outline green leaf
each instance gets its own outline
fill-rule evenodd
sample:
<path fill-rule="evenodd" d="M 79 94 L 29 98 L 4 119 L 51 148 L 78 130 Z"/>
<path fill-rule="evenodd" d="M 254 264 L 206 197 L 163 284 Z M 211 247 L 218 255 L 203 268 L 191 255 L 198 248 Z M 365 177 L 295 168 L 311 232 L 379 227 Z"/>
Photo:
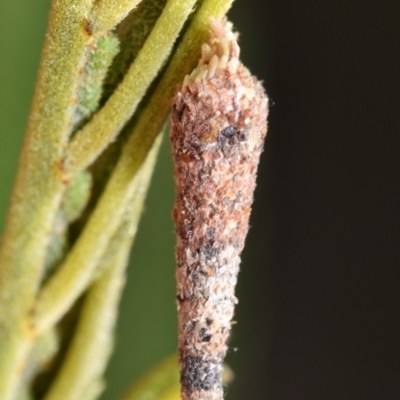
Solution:
<path fill-rule="evenodd" d="M 105 104 L 93 117 L 83 129 L 76 133 L 69 146 L 67 159 L 65 164 L 69 176 L 73 176 L 90 165 L 120 132 L 126 122 L 130 119 L 147 90 L 168 58 L 175 42 L 196 0 L 168 0 L 161 14 L 135 60 L 131 65 L 123 80 Z"/>
<path fill-rule="evenodd" d="M 75 118 L 75 124 L 79 124 L 83 120 L 87 119 L 98 107 L 103 91 L 103 84 L 113 59 L 119 50 L 119 41 L 115 34 L 109 34 L 100 38 L 93 44 L 89 44 L 86 49 L 86 61 L 83 73 L 80 82 L 80 86 L 78 90 L 78 105 Z"/>
<path fill-rule="evenodd" d="M 160 143 L 158 139 L 139 173 L 133 197 L 128 204 L 123 217 L 116 232 L 110 242 L 101 261 L 99 268 L 102 272 L 87 293 L 83 305 L 76 330 L 65 359 L 57 375 L 44 400 L 73 400 L 81 398 L 82 394 L 90 391 L 94 382 L 100 381 L 112 348 L 114 326 L 117 317 L 118 305 L 125 279 L 125 271 L 132 242 L 136 233 L 145 197 L 157 156 Z"/>

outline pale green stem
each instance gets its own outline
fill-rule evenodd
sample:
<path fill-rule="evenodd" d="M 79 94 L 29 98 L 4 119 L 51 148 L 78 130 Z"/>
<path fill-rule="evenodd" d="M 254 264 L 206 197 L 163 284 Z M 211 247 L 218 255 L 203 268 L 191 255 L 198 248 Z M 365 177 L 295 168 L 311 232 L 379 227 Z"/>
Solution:
<path fill-rule="evenodd" d="M 64 188 L 60 170 L 63 153 L 70 131 L 74 109 L 73 100 L 76 93 L 79 71 L 83 58 L 85 46 L 90 38 L 84 30 L 83 20 L 87 17 L 93 1 L 59 0 L 53 2 L 37 85 L 22 156 L 0 251 L 0 399 L 5 400 L 14 399 L 20 374 L 32 335 L 27 320 L 40 279 L 50 233 Z"/>
<path fill-rule="evenodd" d="M 99 202 L 79 238 L 63 263 L 49 280 L 39 294 L 33 318 L 34 329 L 37 333 L 41 333 L 58 321 L 93 280 L 96 268 L 119 224 L 129 202 L 132 197 L 140 179 L 140 174 L 133 177 L 129 170 L 121 175 L 113 173 Z M 161 140 L 161 135 L 149 153 L 147 158 L 155 160 Z"/>
<path fill-rule="evenodd" d="M 148 188 L 156 159 L 156 155 L 147 158 L 142 168 L 138 174 L 138 178 L 133 197 L 129 203 L 122 222 L 116 233 L 113 237 L 102 260 L 100 268 L 103 272 L 90 289 L 85 300 L 76 331 L 65 360 L 54 382 L 44 400 L 75 400 L 81 398 L 84 393 L 88 393 L 94 383 L 100 380 L 105 368 L 112 347 L 113 333 L 117 312 L 118 304 L 125 279 L 125 268 L 128 261 L 130 248 L 135 235 L 142 210 L 145 196 Z"/>
<path fill-rule="evenodd" d="M 121 400 L 157 400 L 172 388 L 178 386 L 178 393 L 180 393 L 179 378 L 178 357 L 174 355 L 165 360 L 150 371 L 137 382 L 121 397 Z"/>
<path fill-rule="evenodd" d="M 96 37 L 102 36 L 115 28 L 117 24 L 123 20 L 142 0 L 97 0 L 95 3 L 90 16 L 90 21 L 92 32 Z"/>
<path fill-rule="evenodd" d="M 205 0 L 193 19 L 167 70 L 150 101 L 141 113 L 132 135 L 124 147 L 122 154 L 108 182 L 105 190 L 85 229 L 64 262 L 42 290 L 37 301 L 34 319 L 35 328 L 40 332 L 46 329 L 57 321 L 87 287 L 92 278 L 100 257 L 109 240 L 117 228 L 117 223 L 120 219 L 134 186 L 135 175 L 146 157 L 158 133 L 161 129 L 169 108 L 168 98 L 172 98 L 177 84 L 183 80 L 184 75 L 192 70 L 197 63 L 202 43 L 207 39 L 209 30 L 209 17 L 220 19 L 224 17 L 233 0 Z"/>
<path fill-rule="evenodd" d="M 69 179 L 93 162 L 96 158 L 113 140 L 133 114 L 150 85 L 170 54 L 174 43 L 182 27 L 197 0 L 169 0 L 134 62 L 132 64 L 121 83 L 103 107 L 93 117 L 82 130 L 76 133 L 69 146 L 65 166 Z"/>

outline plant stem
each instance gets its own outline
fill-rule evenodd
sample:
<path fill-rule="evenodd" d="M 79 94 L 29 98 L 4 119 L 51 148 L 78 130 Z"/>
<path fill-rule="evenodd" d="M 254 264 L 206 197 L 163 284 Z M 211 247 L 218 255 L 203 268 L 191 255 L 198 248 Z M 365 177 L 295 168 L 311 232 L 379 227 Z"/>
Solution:
<path fill-rule="evenodd" d="M 173 45 L 196 0 L 169 0 L 134 62 L 129 69 L 123 80 L 104 106 L 93 117 L 84 128 L 75 135 L 68 147 L 66 166 L 68 177 L 71 178 L 92 163 L 117 135 L 136 109 L 138 104 L 145 94 L 151 83 L 167 59 L 171 52 Z"/>
<path fill-rule="evenodd" d="M 5 400 L 12 399 L 15 394 L 20 373 L 31 336 L 30 328 L 27 319 L 41 276 L 49 235 L 65 186 L 61 178 L 60 170 L 63 153 L 70 131 L 74 107 L 73 102 L 85 46 L 89 39 L 83 28 L 83 20 L 88 15 L 92 1 L 59 0 L 53 4 L 32 111 L 17 178 L 0 251 L 0 355 L 0 399 Z"/>

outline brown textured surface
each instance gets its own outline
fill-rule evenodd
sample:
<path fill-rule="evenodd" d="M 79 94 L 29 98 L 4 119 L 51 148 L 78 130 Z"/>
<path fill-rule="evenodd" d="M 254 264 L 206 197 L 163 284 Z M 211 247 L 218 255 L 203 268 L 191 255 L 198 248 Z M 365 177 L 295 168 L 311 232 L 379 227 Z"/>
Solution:
<path fill-rule="evenodd" d="M 171 137 L 175 167 L 176 191 L 176 203 L 173 213 L 176 225 L 177 243 L 176 251 L 177 265 L 177 299 L 179 314 L 179 344 L 182 390 L 182 399 L 187 400 L 215 400 L 224 398 L 221 377 L 236 299 L 234 293 L 240 261 L 240 254 L 244 245 L 255 185 L 256 172 L 266 133 L 267 99 L 261 85 L 238 60 L 239 49 L 230 23 L 212 21 L 212 33 L 208 44 L 203 45 L 202 57 L 197 68 L 191 75 L 186 77 L 174 100 L 174 107 L 171 119 Z"/>

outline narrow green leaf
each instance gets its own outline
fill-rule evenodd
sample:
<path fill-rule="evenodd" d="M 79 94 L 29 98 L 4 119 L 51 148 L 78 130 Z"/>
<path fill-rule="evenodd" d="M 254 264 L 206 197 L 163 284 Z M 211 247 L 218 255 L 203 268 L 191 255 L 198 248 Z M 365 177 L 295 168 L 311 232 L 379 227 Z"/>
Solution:
<path fill-rule="evenodd" d="M 72 176 L 84 169 L 93 162 L 96 158 L 118 134 L 132 115 L 152 82 L 170 54 L 174 43 L 196 0 L 169 0 L 145 43 L 121 83 L 105 104 L 93 117 L 82 130 L 76 133 L 68 148 L 66 164 L 67 173 Z"/>
<path fill-rule="evenodd" d="M 103 272 L 89 290 L 86 296 L 76 331 L 65 360 L 54 382 L 44 400 L 74 400 L 82 398 L 82 394 L 88 392 L 93 383 L 100 380 L 111 351 L 113 334 L 119 300 L 125 280 L 125 268 L 127 263 L 132 242 L 136 233 L 145 197 L 151 178 L 159 147 L 158 142 L 150 153 L 139 173 L 133 197 L 129 203 L 119 227 L 109 244 L 99 267 Z"/>
<path fill-rule="evenodd" d="M 125 18 L 117 28 L 115 33 L 119 40 L 121 49 L 115 58 L 110 68 L 110 70 L 104 84 L 104 98 L 107 99 L 113 93 L 116 88 L 122 81 L 130 66 L 136 58 L 140 50 L 143 46 L 161 13 L 165 5 L 167 0 L 142 0 L 138 7 Z"/>
<path fill-rule="evenodd" d="M 137 175 L 130 183 L 128 190 L 122 182 L 116 182 L 116 185 L 107 185 L 106 192 L 112 196 L 106 196 L 106 201 L 102 198 L 90 218 L 78 241 L 68 254 L 64 262 L 41 290 L 36 304 L 33 323 L 37 332 L 42 332 L 58 321 L 92 281 L 96 270 L 108 244 L 118 227 L 128 205 L 137 188 L 141 177 Z M 158 139 L 149 155 L 150 160 L 155 158 L 160 141 Z"/>
<path fill-rule="evenodd" d="M 80 86 L 78 90 L 78 105 L 75 117 L 75 125 L 91 116 L 94 111 L 98 108 L 100 99 L 103 91 L 103 84 L 110 66 L 115 56 L 119 50 L 119 41 L 115 34 L 109 34 L 100 38 L 94 43 L 89 44 L 86 49 L 86 61 L 80 82 Z"/>

